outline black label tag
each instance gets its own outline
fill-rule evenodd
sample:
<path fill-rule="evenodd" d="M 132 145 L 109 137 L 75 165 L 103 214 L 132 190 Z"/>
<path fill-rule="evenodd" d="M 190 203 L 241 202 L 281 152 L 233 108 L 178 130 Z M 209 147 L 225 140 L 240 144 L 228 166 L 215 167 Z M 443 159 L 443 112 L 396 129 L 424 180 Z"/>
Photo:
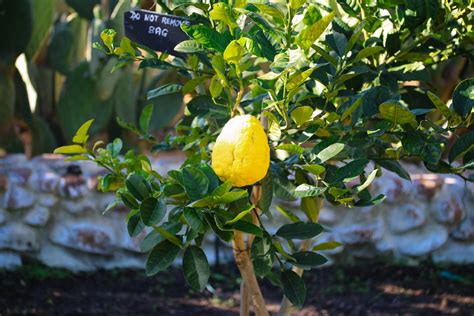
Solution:
<path fill-rule="evenodd" d="M 168 53 L 175 56 L 182 57 L 184 54 L 174 51 L 174 47 L 183 41 L 191 39 L 181 28 L 181 23 L 190 24 L 190 21 L 182 17 L 159 14 L 151 11 L 143 10 L 136 10 L 132 11 L 124 12 L 124 22 L 125 34 L 130 40 L 150 48 L 157 51 Z"/>

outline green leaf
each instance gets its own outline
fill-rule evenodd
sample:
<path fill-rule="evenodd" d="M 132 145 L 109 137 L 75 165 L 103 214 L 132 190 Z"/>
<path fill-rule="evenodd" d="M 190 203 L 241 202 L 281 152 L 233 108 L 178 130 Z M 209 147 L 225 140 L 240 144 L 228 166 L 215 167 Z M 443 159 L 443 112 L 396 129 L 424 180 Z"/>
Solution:
<path fill-rule="evenodd" d="M 236 40 L 232 40 L 226 48 L 224 52 L 223 57 L 226 62 L 230 64 L 234 64 L 239 65 L 242 58 L 245 52 L 242 46 Z"/>
<path fill-rule="evenodd" d="M 148 252 L 151 250 L 158 244 L 165 240 L 166 240 L 166 238 L 158 232 L 154 230 L 152 230 L 142 241 L 140 244 L 140 250 L 144 252 Z M 172 234 L 176 234 L 177 233 L 181 230 L 182 226 L 180 223 L 172 223 L 168 222 L 163 224 L 162 227 Z"/>
<path fill-rule="evenodd" d="M 300 206 L 301 208 L 305 213 L 308 219 L 313 222 L 317 222 L 319 217 L 321 204 L 320 202 L 320 198 L 314 197 L 303 197 L 301 200 Z"/>
<path fill-rule="evenodd" d="M 154 247 L 150 253 L 147 259 L 146 266 L 146 275 L 150 276 L 162 271 L 166 270 L 174 261 L 178 255 L 180 248 L 168 240 L 165 240 Z"/>
<path fill-rule="evenodd" d="M 338 242 L 334 241 L 330 241 L 328 242 L 324 242 L 317 245 L 312 248 L 313 251 L 319 251 L 330 250 L 335 249 L 342 246 L 342 244 Z"/>
<path fill-rule="evenodd" d="M 264 277 L 271 272 L 273 262 L 272 258 L 271 245 L 271 239 L 263 237 L 256 237 L 252 244 L 251 253 L 252 261 L 255 271 L 256 275 L 259 277 Z"/>
<path fill-rule="evenodd" d="M 405 23 L 407 28 L 412 29 L 416 27 L 421 25 L 430 18 L 434 20 L 437 18 L 440 7 L 439 1 L 415 0 L 411 0 L 406 2 L 405 15 Z"/>
<path fill-rule="evenodd" d="M 281 34 L 271 25 L 270 25 L 266 19 L 265 19 L 260 15 L 254 12 L 252 12 L 248 10 L 242 9 L 238 9 L 238 11 L 243 13 L 249 17 L 255 24 L 258 27 L 266 34 L 267 34 L 273 38 L 276 42 L 280 42 L 282 38 Z"/>
<path fill-rule="evenodd" d="M 295 188 L 295 196 L 299 198 L 307 197 L 311 197 L 318 196 L 325 192 L 326 188 L 327 187 L 317 187 L 312 185 L 306 184 L 302 184 Z"/>
<path fill-rule="evenodd" d="M 245 220 L 240 220 L 236 222 L 229 225 L 226 225 L 226 227 L 230 227 L 236 230 L 244 232 L 250 234 L 260 237 L 264 236 L 263 235 L 263 232 L 261 228 L 252 223 Z"/>
<path fill-rule="evenodd" d="M 141 233 L 145 226 L 141 219 L 140 215 L 137 211 L 137 213 L 131 216 L 128 220 L 127 224 L 127 228 L 128 232 L 131 237 L 135 237 Z"/>
<path fill-rule="evenodd" d="M 292 154 L 295 154 L 300 155 L 304 153 L 304 148 L 301 147 L 301 146 L 294 144 L 281 144 L 274 148 L 277 149 L 284 150 Z"/>
<path fill-rule="evenodd" d="M 298 218 L 298 217 L 289 211 L 285 209 L 281 206 L 276 206 L 277 211 L 278 211 L 284 216 L 294 223 L 302 221 Z"/>
<path fill-rule="evenodd" d="M 200 233 L 205 233 L 206 228 L 206 224 L 204 221 L 204 219 L 198 210 L 192 208 L 186 207 L 185 206 L 183 213 L 184 217 L 188 223 L 191 228 Z"/>
<path fill-rule="evenodd" d="M 286 224 L 279 228 L 276 233 L 277 236 L 284 238 L 288 240 L 296 239 L 301 240 L 313 238 L 323 232 L 323 227 L 317 223 L 309 222 L 295 222 L 297 223 Z"/>
<path fill-rule="evenodd" d="M 467 79 L 460 82 L 455 89 L 453 93 L 452 105 L 454 110 L 462 117 L 465 118 L 471 113 L 474 105 L 474 79 Z"/>
<path fill-rule="evenodd" d="M 324 264 L 329 260 L 323 256 L 314 252 L 310 251 L 304 251 L 300 252 L 294 253 L 291 255 L 295 260 L 294 265 L 301 268 L 307 270 Z"/>
<path fill-rule="evenodd" d="M 187 105 L 188 110 L 194 115 L 200 115 L 207 114 L 212 108 L 216 107 L 216 105 L 210 96 L 204 95 L 201 95 L 194 97 Z"/>
<path fill-rule="evenodd" d="M 180 26 L 187 34 L 197 42 L 202 45 L 207 49 L 212 49 L 217 51 L 223 53 L 225 49 L 230 41 L 228 37 L 205 25 L 193 25 L 191 26 L 184 23 Z"/>
<path fill-rule="evenodd" d="M 237 27 L 238 26 L 232 14 L 231 8 L 226 3 L 220 2 L 221 3 L 216 3 L 212 6 L 212 10 L 208 12 L 210 16 L 214 21 L 221 21 L 228 26 L 231 30 Z"/>
<path fill-rule="evenodd" d="M 428 90 L 427 95 L 432 102 L 442 115 L 449 119 L 453 114 L 446 104 L 442 101 L 433 93 L 429 91 Z"/>
<path fill-rule="evenodd" d="M 149 129 L 150 122 L 152 117 L 154 106 L 153 104 L 147 104 L 143 109 L 139 119 L 139 124 L 140 128 L 143 132 L 148 133 Z"/>
<path fill-rule="evenodd" d="M 302 72 L 298 71 L 290 77 L 286 85 L 287 90 L 291 92 L 293 92 L 308 79 L 315 70 L 321 66 L 317 66 L 306 70 Z"/>
<path fill-rule="evenodd" d="M 380 159 L 382 160 L 376 160 L 374 161 L 382 167 L 390 171 L 395 173 L 401 177 L 410 181 L 411 181 L 411 178 L 408 172 L 403 168 L 399 162 L 392 160 L 384 159 Z"/>
<path fill-rule="evenodd" d="M 165 201 L 162 199 L 157 199 L 153 197 L 146 197 L 142 202 L 140 206 L 140 212 L 143 223 L 147 226 L 152 226 L 157 224 L 164 218 L 167 209 Z"/>
<path fill-rule="evenodd" d="M 281 280 L 283 288 L 284 294 L 292 304 L 300 308 L 303 306 L 305 299 L 306 294 L 306 290 L 304 282 L 300 276 L 294 272 L 290 270 L 286 270 L 281 273 Z"/>
<path fill-rule="evenodd" d="M 313 112 L 313 108 L 309 106 L 301 106 L 296 108 L 291 112 L 291 116 L 293 120 L 297 125 L 299 127 L 301 126 L 310 120 L 311 120 Z"/>
<path fill-rule="evenodd" d="M 208 261 L 206 256 L 202 249 L 197 246 L 191 245 L 186 250 L 183 257 L 183 261 L 182 265 L 185 278 L 188 283 L 194 290 L 202 292 L 206 287 L 209 279 L 210 273 L 210 269 Z"/>
<path fill-rule="evenodd" d="M 351 16 L 353 17 L 357 17 L 360 13 L 360 9 L 357 1 L 349 0 L 337 0 L 337 3 L 341 6 L 343 10 Z"/>
<path fill-rule="evenodd" d="M 169 94 L 172 94 L 181 91 L 183 85 L 179 84 L 167 84 L 162 86 L 155 89 L 150 90 L 147 94 L 147 98 L 148 100 L 161 96 Z"/>
<path fill-rule="evenodd" d="M 205 50 L 202 44 L 194 40 L 186 40 L 182 42 L 181 42 L 174 47 L 174 50 L 178 52 L 187 53 L 195 53 L 202 52 Z"/>
<path fill-rule="evenodd" d="M 351 104 L 351 106 L 344 111 L 341 117 L 341 121 L 343 121 L 348 117 L 356 110 L 361 106 L 364 100 L 363 95 L 356 100 L 356 101 Z"/>
<path fill-rule="evenodd" d="M 55 149 L 54 152 L 56 154 L 78 154 L 87 153 L 87 149 L 82 146 L 78 145 L 70 145 L 66 146 L 63 146 Z"/>
<path fill-rule="evenodd" d="M 345 145 L 341 143 L 334 143 L 322 150 L 317 154 L 317 157 L 320 161 L 320 163 L 323 163 L 336 156 L 344 149 Z"/>
<path fill-rule="evenodd" d="M 335 184 L 348 181 L 358 176 L 363 173 L 369 161 L 365 159 L 359 159 L 351 162 L 346 165 L 335 170 L 328 170 L 327 174 L 325 178 L 325 181 L 332 184 Z"/>
<path fill-rule="evenodd" d="M 212 193 L 212 196 L 221 196 L 230 191 L 232 187 L 232 182 L 229 180 L 226 181 L 217 187 L 216 188 Z"/>
<path fill-rule="evenodd" d="M 378 171 L 377 169 L 376 169 L 372 171 L 364 182 L 364 183 L 359 186 L 358 185 L 355 189 L 355 192 L 358 193 L 362 192 L 364 190 L 372 183 L 376 176 Z"/>
<path fill-rule="evenodd" d="M 452 147 L 449 153 L 449 161 L 452 162 L 461 157 L 471 150 L 474 149 L 474 131 L 472 131 L 465 134 L 458 138 Z"/>
<path fill-rule="evenodd" d="M 334 17 L 336 12 L 332 12 L 327 15 L 312 25 L 303 29 L 296 39 L 296 43 L 305 50 L 309 49 L 313 44 L 323 33 L 329 25 Z"/>
<path fill-rule="evenodd" d="M 271 205 L 273 197 L 273 181 L 271 172 L 268 172 L 264 179 L 262 179 L 260 188 L 261 192 L 261 195 L 259 201 L 258 199 L 257 207 L 263 212 L 267 212 L 269 209 Z"/>
<path fill-rule="evenodd" d="M 224 86 L 228 86 L 228 83 L 226 75 L 226 65 L 224 60 L 222 56 L 218 54 L 217 54 L 212 57 L 211 64 L 217 76 L 221 79 L 224 84 Z"/>
<path fill-rule="evenodd" d="M 169 241 L 178 247 L 182 248 L 182 242 L 175 234 L 170 232 L 164 228 L 159 226 L 153 226 L 153 229 L 160 234 Z"/>
<path fill-rule="evenodd" d="M 125 183 L 126 187 L 131 194 L 138 200 L 141 201 L 150 195 L 151 191 L 151 189 L 150 185 L 146 179 L 142 176 L 136 173 L 132 173 L 126 178 Z"/>
<path fill-rule="evenodd" d="M 219 97 L 223 89 L 223 87 L 221 83 L 221 79 L 216 75 L 212 77 L 211 82 L 209 87 L 209 91 L 212 97 L 215 98 Z"/>
<path fill-rule="evenodd" d="M 205 196 L 208 190 L 209 186 L 209 180 L 205 173 L 194 167 L 188 166 L 183 169 L 183 182 L 186 193 L 191 201 L 195 201 Z"/>
<path fill-rule="evenodd" d="M 246 209 L 240 212 L 232 219 L 225 222 L 225 225 L 229 225 L 234 223 L 242 219 L 254 209 L 256 207 L 253 205 L 249 205 Z"/>
<path fill-rule="evenodd" d="M 205 218 L 207 222 L 214 232 L 221 240 L 225 242 L 229 242 L 232 240 L 233 236 L 233 232 L 231 231 L 223 230 L 218 227 L 215 217 L 209 214 L 205 214 Z"/>
<path fill-rule="evenodd" d="M 297 10 L 303 6 L 306 2 L 306 0 L 290 0 L 290 8 L 293 10 Z"/>
<path fill-rule="evenodd" d="M 364 27 L 366 23 L 366 21 L 361 21 L 354 30 L 351 36 L 345 49 L 345 54 L 347 54 L 354 46 L 361 37 L 362 34 L 364 30 Z"/>
<path fill-rule="evenodd" d="M 104 44 L 109 50 L 109 52 L 113 52 L 114 50 L 114 39 L 117 33 L 115 30 L 111 29 L 106 29 L 101 32 L 100 36 Z"/>
<path fill-rule="evenodd" d="M 313 174 L 314 175 L 319 176 L 326 171 L 325 167 L 320 165 L 315 164 L 312 164 L 308 165 L 302 166 L 303 169 Z"/>
<path fill-rule="evenodd" d="M 391 122 L 395 125 L 398 124 L 403 124 L 407 123 L 416 122 L 416 115 L 400 103 L 396 101 L 388 101 L 383 103 L 379 106 L 379 110 L 382 118 L 383 118 Z"/>
<path fill-rule="evenodd" d="M 139 205 L 135 198 L 128 192 L 119 192 L 119 194 L 120 198 L 125 205 L 127 207 L 131 209 L 136 209 L 140 206 Z"/>
<path fill-rule="evenodd" d="M 295 196 L 294 195 L 295 186 L 287 179 L 278 177 L 274 177 L 273 179 L 274 187 L 274 192 L 275 196 L 281 199 L 288 201 L 292 201 L 296 200 Z"/>
<path fill-rule="evenodd" d="M 384 48 L 379 46 L 370 46 L 372 47 L 368 47 L 364 48 L 358 52 L 353 62 L 357 62 L 365 58 L 372 56 L 381 52 L 384 51 Z"/>

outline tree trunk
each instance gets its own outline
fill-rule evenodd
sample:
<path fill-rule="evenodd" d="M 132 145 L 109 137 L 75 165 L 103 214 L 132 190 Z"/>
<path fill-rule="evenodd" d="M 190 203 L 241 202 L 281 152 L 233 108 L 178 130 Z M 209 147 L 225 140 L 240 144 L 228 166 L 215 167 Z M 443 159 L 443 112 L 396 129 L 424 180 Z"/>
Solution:
<path fill-rule="evenodd" d="M 268 316 L 264 299 L 257 281 L 253 266 L 246 246 L 243 233 L 239 231 L 235 231 L 234 235 L 233 246 L 233 251 L 235 260 L 240 272 L 242 279 L 244 283 L 244 288 L 248 289 L 249 295 L 253 304 L 254 310 L 256 316 Z"/>

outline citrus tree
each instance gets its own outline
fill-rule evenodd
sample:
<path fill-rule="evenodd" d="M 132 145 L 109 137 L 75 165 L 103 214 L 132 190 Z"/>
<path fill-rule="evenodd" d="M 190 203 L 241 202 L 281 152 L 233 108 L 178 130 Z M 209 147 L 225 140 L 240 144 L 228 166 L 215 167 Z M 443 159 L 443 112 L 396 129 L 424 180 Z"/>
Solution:
<path fill-rule="evenodd" d="M 101 142 L 88 145 L 89 120 L 78 130 L 72 145 L 58 148 L 56 153 L 73 154 L 68 160 L 92 160 L 109 171 L 99 182 L 99 190 L 116 192 L 117 200 L 109 208 L 121 202 L 131 209 L 127 218 L 129 234 L 134 237 L 147 227 L 152 228 L 141 244 L 149 253 L 146 266 L 147 274 L 152 275 L 165 270 L 181 255 L 184 275 L 193 290 L 205 290 L 210 274 L 210 267 L 201 246 L 207 233 L 214 234 L 226 243 L 232 243 L 235 260 L 242 276 L 241 315 L 247 315 L 251 304 L 256 315 L 268 315 L 257 278 L 266 278 L 284 291 L 281 315 L 289 314 L 292 305 L 301 307 L 305 299 L 305 285 L 301 276 L 304 271 L 323 264 L 328 260 L 318 252 L 340 246 L 337 242 L 315 244 L 311 240 L 326 230 L 317 222 L 322 201 L 349 207 L 364 207 L 381 203 L 385 197 L 371 195 L 367 187 L 383 172 L 393 172 L 406 179 L 411 178 L 398 161 L 410 157 L 418 158 L 430 171 L 455 173 L 466 180 L 474 180 L 468 173 L 474 162 L 473 131 L 456 138 L 446 161 L 441 158 L 449 136 L 472 126 L 474 95 L 474 79 L 466 79 L 458 85 L 449 104 L 439 98 L 436 91 L 428 91 L 430 71 L 450 57 L 469 54 L 472 44 L 472 12 L 465 1 L 455 0 L 432 1 L 410 0 L 334 1 L 324 2 L 291 0 L 266 3 L 261 1 L 181 2 L 171 9 L 159 1 L 158 5 L 166 12 L 188 17 L 192 23 L 181 26 L 190 38 L 174 48 L 186 57 L 176 58 L 154 52 L 125 38 L 114 42 L 115 30 L 107 29 L 102 32 L 103 43 L 94 45 L 108 54 L 120 57 L 116 67 L 137 62 L 140 68 L 174 69 L 187 80 L 185 84 L 168 84 L 148 92 L 149 99 L 179 91 L 191 96 L 184 116 L 174 132 L 159 143 L 149 132 L 152 105 L 144 107 L 138 127 L 118 118 L 118 123 L 151 143 L 154 152 L 172 149 L 181 149 L 188 155 L 181 168 L 162 174 L 153 169 L 147 156 L 131 151 L 121 154 L 122 142 L 118 139 L 103 147 Z M 273 198 L 300 202 L 302 213 L 296 213 L 277 207 L 286 220 L 274 233 L 266 229 L 262 217 L 271 216 L 270 206 Z M 416 81 L 416 88 L 405 83 Z"/>

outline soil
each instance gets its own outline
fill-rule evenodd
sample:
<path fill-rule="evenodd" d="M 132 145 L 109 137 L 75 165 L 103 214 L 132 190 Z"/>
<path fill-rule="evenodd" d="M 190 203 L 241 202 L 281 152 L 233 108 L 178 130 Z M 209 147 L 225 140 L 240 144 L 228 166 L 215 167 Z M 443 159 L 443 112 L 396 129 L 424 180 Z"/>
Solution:
<path fill-rule="evenodd" d="M 238 315 L 238 280 L 235 267 L 213 268 L 214 275 L 210 282 L 211 286 L 202 293 L 195 292 L 186 286 L 181 271 L 177 268 L 153 277 L 146 277 L 143 271 L 127 270 L 100 271 L 92 273 L 83 273 L 73 274 L 64 270 L 48 268 L 36 263 L 30 263 L 15 271 L 0 271 L 0 315 L 175 315 L 179 316 L 192 315 Z M 474 315 L 474 265 L 441 267 L 426 264 L 421 267 L 396 266 L 384 264 L 369 264 L 365 265 L 327 267 L 306 273 L 307 297 L 304 309 L 293 315 Z M 268 283 L 262 282 L 263 291 L 270 311 L 275 315 L 283 291 Z"/>

